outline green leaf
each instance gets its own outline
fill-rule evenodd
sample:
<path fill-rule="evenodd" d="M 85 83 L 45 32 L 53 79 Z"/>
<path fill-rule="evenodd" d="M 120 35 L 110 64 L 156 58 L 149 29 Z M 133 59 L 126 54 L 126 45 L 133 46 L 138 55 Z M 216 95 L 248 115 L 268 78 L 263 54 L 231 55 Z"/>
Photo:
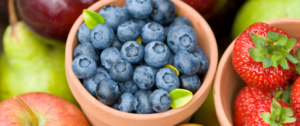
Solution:
<path fill-rule="evenodd" d="M 300 73 L 300 64 L 297 64 L 295 68 L 295 69 L 299 75 Z"/>
<path fill-rule="evenodd" d="M 176 109 L 176 108 L 180 108 L 184 106 L 188 103 L 190 102 L 193 97 L 193 93 L 188 90 L 182 89 L 175 89 L 173 90 L 169 93 L 171 97 L 171 108 Z"/>
<path fill-rule="evenodd" d="M 265 68 L 270 68 L 268 67 L 272 66 L 272 61 L 271 60 L 267 58 L 263 58 L 262 60 L 264 69 Z"/>
<path fill-rule="evenodd" d="M 284 56 L 282 54 L 278 54 L 278 55 L 275 54 L 271 56 L 272 66 L 274 66 L 276 69 L 278 66 L 278 60 L 282 58 Z"/>
<path fill-rule="evenodd" d="M 85 24 L 91 29 L 93 29 L 96 25 L 101 23 L 105 23 L 105 19 L 99 14 L 95 12 L 91 11 L 87 9 L 84 9 L 83 12 L 83 16 Z"/>
<path fill-rule="evenodd" d="M 265 113 L 260 113 L 261 117 L 266 123 L 270 124 L 271 122 L 271 114 L 267 112 L 263 112 Z"/>
<path fill-rule="evenodd" d="M 262 42 L 266 42 L 265 41 L 264 37 L 251 33 L 250 35 L 253 42 L 255 46 L 255 47 L 259 48 L 263 48 L 264 45 L 262 45 Z"/>
<path fill-rule="evenodd" d="M 277 101 L 276 99 L 273 99 L 273 101 L 271 105 L 271 111 L 272 115 L 273 113 L 278 116 L 278 114 L 279 116 L 282 108 L 282 107 Z"/>
<path fill-rule="evenodd" d="M 281 123 L 292 123 L 296 121 L 296 118 L 294 117 L 290 117 L 284 116 L 281 121 Z"/>
<path fill-rule="evenodd" d="M 272 45 L 269 44 L 269 45 L 265 47 L 268 49 L 268 53 L 273 53 L 274 50 L 273 49 Z"/>
<path fill-rule="evenodd" d="M 278 44 L 283 46 L 287 43 L 288 39 L 288 37 L 284 35 L 279 35 L 279 38 L 277 42 Z"/>
<path fill-rule="evenodd" d="M 296 55 L 300 60 L 300 47 L 298 50 L 297 48 Z"/>
<path fill-rule="evenodd" d="M 275 45 L 274 48 L 279 51 L 280 50 L 287 49 L 283 46 L 279 45 Z"/>
<path fill-rule="evenodd" d="M 279 51 L 273 51 L 272 53 L 276 55 L 279 54 Z"/>
<path fill-rule="evenodd" d="M 249 53 L 251 57 L 251 58 L 257 62 L 262 62 L 262 59 L 266 53 L 264 49 L 252 48 L 249 49 Z"/>
<path fill-rule="evenodd" d="M 279 35 L 277 33 L 273 32 L 268 32 L 267 37 L 267 42 L 274 42 L 279 39 Z"/>
<path fill-rule="evenodd" d="M 291 54 L 287 52 L 283 52 L 283 55 L 291 62 L 295 64 L 298 63 L 298 60 L 294 58 Z"/>
<path fill-rule="evenodd" d="M 283 92 L 281 100 L 286 102 L 287 103 L 291 105 L 291 101 L 290 97 L 291 99 L 290 93 L 291 95 L 291 87 L 288 88 Z"/>
<path fill-rule="evenodd" d="M 283 57 L 279 59 L 279 63 L 282 68 L 285 69 L 289 69 L 289 66 L 287 61 L 285 57 Z"/>
<path fill-rule="evenodd" d="M 294 47 L 296 43 L 296 39 L 292 39 L 294 38 L 288 40 L 288 41 L 284 46 L 286 47 L 286 51 L 288 51 L 289 52 L 292 48 L 293 50 L 293 46 Z"/>
<path fill-rule="evenodd" d="M 293 115 L 293 110 L 291 108 L 283 107 L 283 108 L 285 111 L 285 115 L 283 116 L 293 116 L 294 114 Z"/>
<path fill-rule="evenodd" d="M 281 95 L 283 92 L 284 91 L 278 90 L 275 92 L 275 99 L 281 100 L 279 99 Z"/>
<path fill-rule="evenodd" d="M 271 121 L 270 126 L 281 126 L 279 124 L 274 121 Z"/>

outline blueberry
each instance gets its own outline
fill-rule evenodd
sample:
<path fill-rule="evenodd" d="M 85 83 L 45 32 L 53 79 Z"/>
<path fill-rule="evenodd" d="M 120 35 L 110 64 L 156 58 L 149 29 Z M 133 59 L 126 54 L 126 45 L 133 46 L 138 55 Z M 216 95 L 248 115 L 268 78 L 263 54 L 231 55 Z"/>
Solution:
<path fill-rule="evenodd" d="M 73 56 L 75 58 L 81 55 L 84 55 L 89 56 L 93 58 L 97 64 L 98 64 L 100 60 L 99 53 L 93 46 L 91 43 L 82 43 L 78 45 L 77 46 L 74 51 Z"/>
<path fill-rule="evenodd" d="M 142 42 L 145 46 L 146 45 L 151 42 L 154 41 L 159 41 L 164 42 L 166 37 L 166 33 L 164 29 L 164 27 L 157 23 L 153 22 L 147 24 L 142 28 L 141 35 Z"/>
<path fill-rule="evenodd" d="M 138 29 L 141 30 L 142 30 L 143 26 L 147 23 L 146 22 L 142 20 L 138 20 L 134 19 L 133 21 L 137 24 L 138 24 Z"/>
<path fill-rule="evenodd" d="M 192 92 L 193 94 L 197 92 L 201 85 L 201 82 L 197 75 L 193 74 L 194 75 L 184 75 L 180 76 L 180 77 L 182 88 L 186 89 Z"/>
<path fill-rule="evenodd" d="M 151 15 L 153 9 L 152 0 L 127 0 L 126 2 L 126 6 L 129 17 L 130 16 L 135 19 L 144 19 Z"/>
<path fill-rule="evenodd" d="M 154 21 L 150 18 L 152 17 L 148 17 L 148 18 L 142 20 L 146 23 L 149 23 Z"/>
<path fill-rule="evenodd" d="M 108 105 L 112 105 L 116 102 L 120 95 L 120 91 L 119 87 L 117 83 L 110 79 L 104 79 L 100 81 L 96 88 L 96 91 L 97 99 L 103 103 L 103 104 Z"/>
<path fill-rule="evenodd" d="M 204 52 L 203 48 L 198 45 L 197 44 L 193 52 L 197 52 L 204 53 Z"/>
<path fill-rule="evenodd" d="M 98 67 L 96 70 L 96 74 L 93 76 L 89 78 L 85 79 L 83 79 L 83 85 L 90 94 L 96 98 L 96 88 L 99 82 L 104 79 L 109 78 L 111 78 L 109 74 L 104 68 Z"/>
<path fill-rule="evenodd" d="M 174 53 L 181 51 L 186 51 L 190 52 L 194 51 L 194 50 L 196 46 L 197 41 L 197 37 L 195 32 L 194 29 L 189 26 L 185 25 L 177 25 L 172 28 L 168 34 L 167 41 L 167 43 L 169 47 L 173 52 Z"/>
<path fill-rule="evenodd" d="M 143 59 L 144 55 L 144 46 L 143 46 L 137 42 L 135 41 L 129 41 L 125 43 L 124 44 L 121 49 L 121 57 L 122 59 L 134 64 L 139 62 Z"/>
<path fill-rule="evenodd" d="M 119 110 L 118 106 L 119 108 L 119 103 L 117 102 L 115 103 L 111 106 L 111 107 L 117 110 Z"/>
<path fill-rule="evenodd" d="M 136 110 L 137 113 L 140 114 L 148 114 L 155 113 L 155 112 L 150 105 L 149 98 L 150 94 L 151 96 L 152 91 L 148 90 L 138 90 L 134 95 L 136 96 L 138 103 Z"/>
<path fill-rule="evenodd" d="M 141 32 L 142 31 L 138 29 L 140 28 L 139 24 L 136 23 L 132 20 L 130 20 L 125 22 L 120 25 L 119 26 L 117 30 L 117 35 L 119 40 L 123 43 L 130 41 L 134 41 L 140 36 Z"/>
<path fill-rule="evenodd" d="M 150 105 L 154 111 L 159 112 L 164 112 L 168 110 L 169 110 L 171 102 L 171 98 L 168 91 L 161 89 L 157 89 L 150 95 L 149 99 Z"/>
<path fill-rule="evenodd" d="M 142 65 L 140 66 L 139 66 L 134 70 L 133 77 L 134 82 L 136 83 L 139 88 L 139 89 L 146 90 L 151 89 L 153 86 L 155 82 L 155 80 L 156 70 L 153 68 L 149 66 L 146 66 Z"/>
<path fill-rule="evenodd" d="M 197 73 L 197 74 L 201 75 L 207 72 L 207 71 L 209 67 L 209 61 L 207 57 L 204 53 L 205 52 L 193 52 L 193 54 L 197 57 L 200 62 L 200 68 Z"/>
<path fill-rule="evenodd" d="M 171 53 L 167 45 L 166 45 L 162 42 L 157 41 L 153 41 L 146 45 L 145 50 L 144 59 L 147 64 L 153 67 L 160 68 L 158 67 L 162 67 L 168 63 Z"/>
<path fill-rule="evenodd" d="M 107 24 L 115 31 L 116 31 L 118 26 L 119 26 L 119 24 L 128 20 L 128 16 L 126 11 L 123 9 L 119 7 L 111 5 L 107 5 L 99 11 L 99 14 L 102 15 L 105 20 L 105 24 Z"/>
<path fill-rule="evenodd" d="M 174 55 L 171 51 L 170 56 L 168 63 L 168 64 L 173 65 L 174 65 L 174 61 L 173 63 L 174 59 Z"/>
<path fill-rule="evenodd" d="M 133 69 L 131 64 L 128 62 L 121 60 L 117 61 L 110 69 L 109 72 L 111 76 L 112 79 L 117 82 L 124 82 L 128 80 L 132 77 L 133 73 Z"/>
<path fill-rule="evenodd" d="M 110 46 L 113 42 L 115 38 L 115 35 L 113 30 L 109 25 L 105 24 L 99 24 L 95 26 L 91 32 L 90 37 L 91 37 L 91 41 L 94 47 L 98 49 L 104 49 Z"/>
<path fill-rule="evenodd" d="M 176 53 L 174 57 L 174 67 L 178 69 L 177 70 L 181 73 L 185 75 L 191 75 L 196 73 L 200 68 L 200 62 L 197 57 L 193 54 L 186 51 L 180 51 Z"/>
<path fill-rule="evenodd" d="M 191 21 L 187 18 L 182 16 L 177 16 L 179 17 L 176 17 L 172 23 L 171 23 L 169 28 L 168 31 L 169 32 L 172 28 L 173 26 L 180 25 L 187 25 L 191 27 L 192 27 L 192 25 Z"/>
<path fill-rule="evenodd" d="M 77 36 L 80 43 L 90 43 L 91 42 L 90 35 L 91 29 L 89 29 L 85 23 L 82 23 L 79 28 L 78 31 Z"/>
<path fill-rule="evenodd" d="M 104 49 L 101 54 L 100 57 L 102 66 L 106 68 L 108 70 L 110 69 L 112 65 L 116 63 L 117 61 L 121 60 L 121 58 L 120 53 L 118 49 L 114 47 L 111 47 Z"/>
<path fill-rule="evenodd" d="M 138 104 L 137 98 L 133 95 L 130 93 L 126 92 L 122 94 L 119 100 L 119 105 L 118 107 L 120 111 L 127 112 L 131 112 L 135 110 L 136 110 L 136 108 Z"/>
<path fill-rule="evenodd" d="M 114 41 L 111 46 L 112 47 L 116 47 L 119 51 L 121 49 L 122 45 L 123 44 L 119 41 L 117 37 L 115 37 Z"/>
<path fill-rule="evenodd" d="M 135 93 L 138 89 L 137 85 L 136 85 L 132 79 L 129 79 L 128 81 L 121 83 L 119 83 L 122 93 L 123 92 Z"/>
<path fill-rule="evenodd" d="M 157 88 L 166 90 L 170 92 L 175 89 L 180 87 L 180 85 L 179 78 L 174 71 L 169 68 L 163 68 L 159 69 L 159 70 L 156 75 L 156 86 Z"/>
<path fill-rule="evenodd" d="M 151 15 L 152 19 L 156 22 L 161 24 L 164 25 L 168 24 L 172 22 L 176 16 L 176 7 L 172 1 L 170 0 L 153 0 L 153 13 Z"/>
<path fill-rule="evenodd" d="M 88 78 L 93 76 L 96 72 L 97 65 L 94 59 L 91 57 L 85 55 L 81 55 L 77 57 L 76 57 L 72 63 L 72 68 L 74 73 L 79 79 L 83 79 Z"/>

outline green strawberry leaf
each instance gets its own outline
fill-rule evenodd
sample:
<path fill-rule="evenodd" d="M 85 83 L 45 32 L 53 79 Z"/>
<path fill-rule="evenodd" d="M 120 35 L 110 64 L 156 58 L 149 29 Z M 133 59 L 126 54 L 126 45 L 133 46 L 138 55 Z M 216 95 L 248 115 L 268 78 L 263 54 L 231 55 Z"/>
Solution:
<path fill-rule="evenodd" d="M 267 42 L 274 42 L 279 39 L 279 35 L 277 33 L 273 32 L 268 32 L 267 37 Z"/>
<path fill-rule="evenodd" d="M 262 42 L 266 42 L 265 41 L 264 37 L 251 33 L 250 36 L 255 46 L 255 47 L 259 48 L 263 48 L 264 45 L 262 45 Z"/>
<path fill-rule="evenodd" d="M 287 103 L 291 105 L 291 98 L 290 93 L 291 95 L 291 89 L 293 88 L 290 87 L 288 88 L 283 92 L 281 100 L 286 102 Z"/>
<path fill-rule="evenodd" d="M 287 43 L 288 39 L 288 37 L 284 35 L 279 35 L 279 38 L 277 42 L 278 44 L 283 46 Z"/>
<path fill-rule="evenodd" d="M 265 68 L 270 68 L 268 67 L 272 66 L 272 61 L 271 60 L 267 58 L 263 58 L 262 61 L 264 69 Z"/>
<path fill-rule="evenodd" d="M 278 90 L 275 92 L 275 99 L 281 100 L 280 99 L 280 97 L 283 92 L 284 91 Z"/>
<path fill-rule="evenodd" d="M 252 48 L 250 48 L 248 52 L 249 52 L 249 54 L 252 58 L 254 60 L 257 62 L 262 62 L 263 58 L 266 53 L 264 49 Z"/>
<path fill-rule="evenodd" d="M 84 21 L 89 28 L 92 29 L 98 24 L 103 23 L 105 23 L 105 19 L 99 14 L 95 12 L 91 11 L 87 9 L 84 9 L 83 11 L 83 15 Z"/>
<path fill-rule="evenodd" d="M 271 121 L 270 126 L 282 126 L 274 121 Z"/>
<path fill-rule="evenodd" d="M 273 99 L 273 101 L 271 105 L 271 113 L 276 115 L 276 116 L 280 115 L 282 107 L 277 101 L 278 100 Z"/>
<path fill-rule="evenodd" d="M 278 60 L 282 58 L 284 56 L 281 54 L 275 54 L 271 56 L 272 66 L 274 66 L 276 69 L 278 65 Z"/>
<path fill-rule="evenodd" d="M 283 107 L 283 108 L 285 111 L 285 116 L 293 116 L 293 110 L 291 108 Z"/>
<path fill-rule="evenodd" d="M 271 122 L 271 114 L 267 112 L 263 113 L 260 113 L 261 117 L 266 123 L 270 124 Z"/>
<path fill-rule="evenodd" d="M 298 63 L 298 60 L 294 58 L 291 54 L 287 52 L 283 52 L 283 55 L 291 62 L 295 64 Z"/>
<path fill-rule="evenodd" d="M 284 46 L 286 47 L 286 51 L 288 51 L 289 52 L 292 48 L 293 50 L 293 46 L 294 47 L 296 43 L 296 39 L 292 39 L 294 38 L 288 40 L 288 41 Z"/>
<path fill-rule="evenodd" d="M 296 118 L 294 117 L 289 117 L 286 116 L 282 117 L 281 121 L 282 119 L 281 123 L 292 123 L 296 121 Z"/>
<path fill-rule="evenodd" d="M 188 90 L 182 89 L 175 89 L 173 90 L 169 93 L 171 97 L 171 108 L 173 108 L 174 109 L 183 107 L 191 101 L 193 97 L 193 93 Z"/>
<path fill-rule="evenodd" d="M 279 51 L 279 50 L 283 50 L 286 49 L 284 46 L 280 45 L 275 45 L 274 48 L 275 49 Z"/>
<path fill-rule="evenodd" d="M 298 50 L 297 48 L 296 55 L 300 60 L 300 47 Z"/>
<path fill-rule="evenodd" d="M 289 66 L 287 61 L 285 57 L 283 57 L 279 59 L 279 63 L 282 68 L 285 69 L 289 69 Z"/>

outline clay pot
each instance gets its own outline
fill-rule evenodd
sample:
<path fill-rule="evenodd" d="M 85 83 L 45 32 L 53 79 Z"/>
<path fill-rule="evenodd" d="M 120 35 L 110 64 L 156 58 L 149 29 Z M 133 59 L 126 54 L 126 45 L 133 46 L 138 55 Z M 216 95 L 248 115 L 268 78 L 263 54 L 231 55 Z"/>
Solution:
<path fill-rule="evenodd" d="M 205 20 L 193 9 L 189 6 L 183 2 L 179 0 L 173 0 L 173 1 L 177 7 L 178 14 L 186 17 L 190 19 L 197 34 L 198 39 L 198 43 L 204 50 L 208 57 L 210 61 L 210 66 L 208 71 L 201 81 L 203 85 L 201 87 L 195 94 L 193 98 L 187 105 L 182 108 L 178 109 L 173 109 L 166 112 L 161 113 L 149 114 L 139 114 L 127 113 L 116 110 L 103 104 L 99 101 L 90 95 L 73 72 L 71 66 L 73 59 L 73 54 L 74 48 L 78 45 L 77 34 L 78 27 L 83 23 L 83 19 L 82 15 L 77 19 L 72 28 L 70 32 L 67 40 L 65 58 L 65 63 L 67 79 L 71 90 L 76 99 L 92 125 L 103 126 L 107 125 L 120 126 L 169 126 L 179 124 L 179 123 L 189 119 L 196 110 L 200 107 L 207 97 L 211 87 L 215 73 L 217 65 L 218 57 L 218 51 L 216 42 L 215 38 L 211 29 Z M 101 0 L 90 7 L 89 10 L 97 12 L 106 5 L 111 4 L 111 5 L 122 6 L 124 5 L 126 0 Z"/>
<path fill-rule="evenodd" d="M 234 101 L 237 95 L 239 90 L 243 87 L 246 86 L 245 82 L 241 79 L 235 70 L 232 64 L 232 53 L 234 45 L 234 40 L 227 49 L 220 60 L 215 79 L 214 84 L 214 99 L 217 116 L 219 121 L 222 126 L 232 126 L 233 124 L 233 109 Z M 281 28 L 291 36 L 289 37 L 296 38 L 300 38 L 300 19 L 288 18 L 283 18 L 279 19 L 275 19 L 267 21 L 265 22 L 271 25 L 276 27 Z"/>

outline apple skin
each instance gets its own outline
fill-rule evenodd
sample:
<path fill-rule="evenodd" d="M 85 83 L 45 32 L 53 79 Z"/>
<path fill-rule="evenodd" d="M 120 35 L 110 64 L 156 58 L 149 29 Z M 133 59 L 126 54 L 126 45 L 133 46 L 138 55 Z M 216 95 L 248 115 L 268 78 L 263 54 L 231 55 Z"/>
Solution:
<path fill-rule="evenodd" d="M 227 4 L 228 0 L 181 0 L 188 4 L 201 14 L 204 18 L 208 19 L 214 16 L 222 10 L 226 4 Z"/>
<path fill-rule="evenodd" d="M 58 39 L 64 41 L 65 41 L 72 26 L 75 21 L 82 12 L 83 10 L 87 8 L 94 3 L 98 1 L 99 0 L 17 0 L 17 5 L 18 11 L 22 20 L 32 29 L 43 36 L 49 38 Z"/>
<path fill-rule="evenodd" d="M 33 92 L 31 93 L 27 93 L 19 95 L 20 99 L 32 110 L 36 117 L 39 125 L 48 126 L 89 126 L 89 123 L 86 118 L 83 114 L 76 106 L 60 97 L 53 95 L 45 93 L 37 92 Z M 17 126 L 26 126 L 31 125 L 32 119 L 30 115 L 27 110 L 12 98 L 10 98 L 0 103 L 0 126 L 10 126 L 12 125 Z"/>
<path fill-rule="evenodd" d="M 250 25 L 257 22 L 261 22 L 277 18 L 282 18 L 286 17 L 293 18 L 300 18 L 300 10 L 299 6 L 300 4 L 300 0 L 247 0 L 242 6 L 239 10 L 234 20 L 232 31 L 232 38 L 234 39 Z"/>

